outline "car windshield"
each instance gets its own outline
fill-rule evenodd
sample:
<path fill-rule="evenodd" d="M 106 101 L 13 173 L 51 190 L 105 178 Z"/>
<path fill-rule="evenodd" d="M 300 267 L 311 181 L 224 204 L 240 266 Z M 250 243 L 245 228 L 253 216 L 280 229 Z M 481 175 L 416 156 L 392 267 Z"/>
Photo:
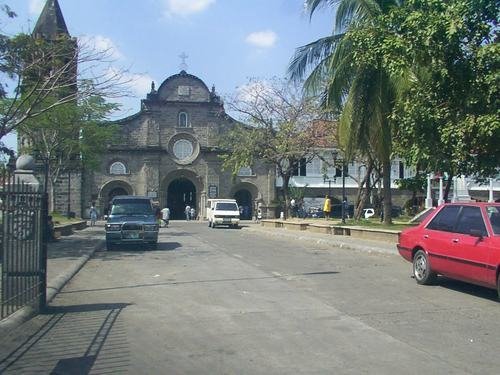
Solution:
<path fill-rule="evenodd" d="M 217 210 L 232 211 L 237 211 L 238 209 L 236 204 L 234 203 L 228 203 L 220 202 L 222 203 L 217 203 L 216 208 Z"/>
<path fill-rule="evenodd" d="M 495 206 L 487 206 L 486 210 L 487 210 L 488 215 L 493 231 L 495 235 L 500 235 L 500 211 L 499 207 Z"/>
<path fill-rule="evenodd" d="M 129 215 L 127 216 L 136 215 L 149 215 L 153 214 L 152 208 L 151 204 L 147 201 L 143 200 L 121 200 L 114 203 L 111 210 L 111 215 Z"/>

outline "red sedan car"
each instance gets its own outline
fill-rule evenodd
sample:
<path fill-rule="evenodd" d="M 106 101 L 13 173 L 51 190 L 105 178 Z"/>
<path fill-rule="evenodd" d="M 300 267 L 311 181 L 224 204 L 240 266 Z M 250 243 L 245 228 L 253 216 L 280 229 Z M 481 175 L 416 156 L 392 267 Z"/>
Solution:
<path fill-rule="evenodd" d="M 413 263 L 413 274 L 418 284 L 429 284 L 433 282 L 438 274 L 489 288 L 496 289 L 500 299 L 500 203 L 454 203 L 441 205 L 417 226 L 403 230 L 399 237 L 398 250 L 402 257 Z"/>

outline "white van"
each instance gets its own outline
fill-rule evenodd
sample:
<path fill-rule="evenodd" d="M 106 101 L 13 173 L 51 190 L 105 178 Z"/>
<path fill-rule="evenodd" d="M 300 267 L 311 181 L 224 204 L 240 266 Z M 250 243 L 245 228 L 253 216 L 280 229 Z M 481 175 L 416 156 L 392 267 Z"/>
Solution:
<path fill-rule="evenodd" d="M 207 216 L 209 228 L 210 227 L 214 228 L 219 225 L 228 225 L 229 227 L 238 228 L 240 219 L 239 208 L 235 199 L 207 199 Z"/>

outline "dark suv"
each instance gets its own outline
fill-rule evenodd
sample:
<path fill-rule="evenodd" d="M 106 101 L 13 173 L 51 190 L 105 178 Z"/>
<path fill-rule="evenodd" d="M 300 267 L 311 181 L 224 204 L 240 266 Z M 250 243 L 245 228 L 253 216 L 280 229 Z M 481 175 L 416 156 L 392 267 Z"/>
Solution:
<path fill-rule="evenodd" d="M 109 215 L 105 226 L 106 232 L 106 244 L 109 251 L 116 245 L 123 244 L 141 244 L 148 245 L 153 248 L 157 248 L 159 226 L 153 208 L 152 203 L 150 198 L 142 196 L 115 196 L 112 201 Z"/>

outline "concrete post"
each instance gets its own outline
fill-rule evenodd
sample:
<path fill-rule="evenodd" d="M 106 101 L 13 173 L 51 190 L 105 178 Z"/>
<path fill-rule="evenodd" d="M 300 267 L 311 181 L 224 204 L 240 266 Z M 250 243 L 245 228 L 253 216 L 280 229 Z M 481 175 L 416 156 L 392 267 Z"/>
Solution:
<path fill-rule="evenodd" d="M 455 203 L 456 202 L 458 201 L 458 197 L 457 190 L 458 189 L 457 182 L 457 176 L 453 177 L 453 194 L 451 202 Z"/>
<path fill-rule="evenodd" d="M 493 187 L 493 178 L 489 178 L 489 196 L 488 203 L 492 203 L 494 202 Z"/>
<path fill-rule="evenodd" d="M 439 191 L 438 206 L 444 204 L 443 186 L 443 178 L 441 175 L 439 178 Z"/>
<path fill-rule="evenodd" d="M 432 203 L 431 188 L 432 174 L 428 173 L 430 174 L 427 174 L 427 192 L 425 202 L 425 208 L 430 208 L 434 205 Z"/>

